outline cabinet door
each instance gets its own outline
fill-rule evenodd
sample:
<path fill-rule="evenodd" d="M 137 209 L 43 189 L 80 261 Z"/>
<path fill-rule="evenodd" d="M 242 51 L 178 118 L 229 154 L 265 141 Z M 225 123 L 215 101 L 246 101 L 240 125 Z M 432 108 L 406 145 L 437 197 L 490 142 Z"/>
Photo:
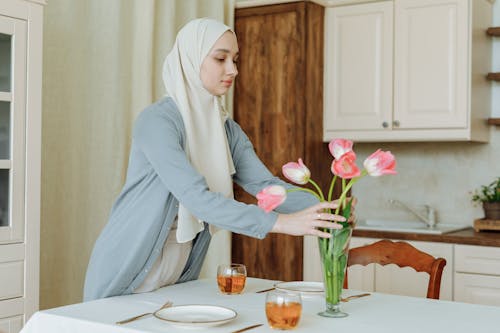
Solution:
<path fill-rule="evenodd" d="M 469 245 L 455 245 L 455 271 L 460 272 L 476 274 L 483 274 L 500 276 L 500 248 L 496 247 L 479 246 Z"/>
<path fill-rule="evenodd" d="M 21 315 L 22 316 L 17 316 L 8 318 L 0 319 L 0 333 L 16 333 L 20 332 L 23 325 L 23 316 Z"/>
<path fill-rule="evenodd" d="M 381 2 L 341 7 L 327 8 L 325 14 L 325 78 L 324 111 L 325 137 L 335 137 L 335 131 L 354 130 L 386 130 L 391 126 L 392 114 L 393 19 L 393 2 Z"/>
<path fill-rule="evenodd" d="M 477 304 L 492 305 L 500 306 L 500 276 L 495 276 L 475 274 L 455 273 L 455 281 L 454 300 L 457 301 Z"/>
<path fill-rule="evenodd" d="M 0 16 L 0 243 L 22 242 L 24 237 L 24 177 L 25 133 L 26 81 L 26 21 Z"/>
<path fill-rule="evenodd" d="M 471 36 L 468 32 L 468 0 L 397 0 L 395 5 L 395 63 L 394 100 L 394 125 L 402 129 L 466 128 L 468 124 L 468 59 L 468 47 Z"/>
<path fill-rule="evenodd" d="M 305 3 L 293 3 L 279 5 L 237 9 L 235 21 L 235 30 L 238 37 L 240 50 L 239 73 L 236 80 L 234 118 L 250 138 L 255 148 L 257 154 L 274 175 L 281 175 L 281 165 L 305 155 L 305 114 L 304 110 L 305 44 Z M 233 233 L 232 242 L 232 262 L 245 263 L 249 276 L 281 280 L 302 280 L 302 264 L 303 242 L 302 238 L 279 234 L 269 234 L 263 241 Z M 238 187 L 234 192 L 237 200 L 255 204 L 256 200 Z"/>

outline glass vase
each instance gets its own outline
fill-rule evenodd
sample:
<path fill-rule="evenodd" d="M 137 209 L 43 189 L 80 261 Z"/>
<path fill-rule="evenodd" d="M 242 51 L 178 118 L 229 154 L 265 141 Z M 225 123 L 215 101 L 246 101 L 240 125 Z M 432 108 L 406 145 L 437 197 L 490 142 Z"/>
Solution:
<path fill-rule="evenodd" d="M 317 314 L 326 317 L 340 318 L 348 316 L 348 314 L 341 311 L 340 306 L 341 297 L 346 269 L 350 241 L 353 227 L 349 226 L 339 230 L 334 230 L 331 238 L 319 238 L 319 246 L 322 265 L 324 287 L 326 306 L 326 310 Z"/>

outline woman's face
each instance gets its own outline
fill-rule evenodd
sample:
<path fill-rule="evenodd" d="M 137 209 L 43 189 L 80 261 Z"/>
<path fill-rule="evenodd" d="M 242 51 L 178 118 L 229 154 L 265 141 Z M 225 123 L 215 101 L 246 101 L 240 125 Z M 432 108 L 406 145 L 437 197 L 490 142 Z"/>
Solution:
<path fill-rule="evenodd" d="M 200 70 L 200 76 L 203 86 L 213 95 L 217 96 L 224 95 L 229 89 L 238 73 L 236 63 L 238 59 L 238 53 L 239 51 L 236 38 L 233 32 L 227 30 L 216 42 L 203 61 Z"/>

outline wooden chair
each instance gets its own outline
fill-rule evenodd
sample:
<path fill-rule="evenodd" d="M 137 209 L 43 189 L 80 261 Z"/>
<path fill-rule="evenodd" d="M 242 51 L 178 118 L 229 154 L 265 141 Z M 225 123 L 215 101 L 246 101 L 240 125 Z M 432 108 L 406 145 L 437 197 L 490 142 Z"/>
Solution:
<path fill-rule="evenodd" d="M 441 279 L 443 270 L 447 261 L 443 258 L 435 258 L 428 254 L 417 249 L 408 243 L 404 242 L 395 242 L 388 240 L 382 240 L 372 244 L 360 247 L 350 249 L 348 256 L 348 267 L 357 264 L 365 266 L 372 263 L 381 264 L 379 265 L 395 264 L 400 267 L 411 267 L 418 272 L 425 272 L 429 274 L 429 280 L 427 292 L 427 298 L 435 299 L 439 299 Z M 347 274 L 344 283 L 344 287 L 347 288 Z"/>

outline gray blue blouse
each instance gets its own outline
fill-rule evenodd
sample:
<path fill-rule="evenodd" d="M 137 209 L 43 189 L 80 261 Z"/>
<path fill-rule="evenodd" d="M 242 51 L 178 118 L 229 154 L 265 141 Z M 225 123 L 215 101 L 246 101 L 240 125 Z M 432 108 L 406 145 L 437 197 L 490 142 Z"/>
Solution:
<path fill-rule="evenodd" d="M 145 109 L 135 122 L 126 181 L 123 189 L 112 208 L 108 222 L 95 243 L 86 274 L 84 296 L 85 301 L 117 295 L 129 294 L 142 283 L 161 252 L 178 209 L 179 201 L 194 215 L 210 224 L 237 233 L 263 239 L 272 228 L 277 218 L 277 212 L 266 213 L 255 205 L 245 204 L 210 191 L 203 176 L 198 173 L 189 162 L 184 149 L 185 131 L 181 115 L 172 99 L 166 97 Z M 254 196 L 267 185 L 279 184 L 290 189 L 290 185 L 273 176 L 256 155 L 252 144 L 237 123 L 229 118 L 224 124 L 236 172 L 232 179 L 246 191 Z M 177 283 L 193 280 L 198 277 L 211 238 L 206 224 L 205 229 L 197 235 L 184 270 Z M 317 199 L 308 193 L 299 191 L 290 193 L 286 201 L 277 211 L 287 213 L 303 209 L 317 203 Z"/>

